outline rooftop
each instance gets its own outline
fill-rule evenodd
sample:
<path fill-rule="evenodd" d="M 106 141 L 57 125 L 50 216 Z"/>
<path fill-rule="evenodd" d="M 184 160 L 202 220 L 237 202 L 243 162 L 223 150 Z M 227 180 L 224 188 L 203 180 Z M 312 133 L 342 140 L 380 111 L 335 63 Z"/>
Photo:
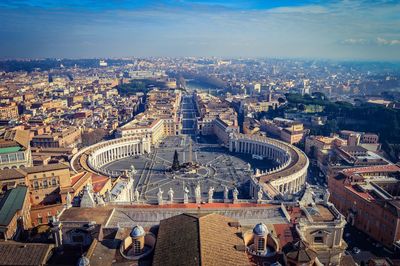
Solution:
<path fill-rule="evenodd" d="M 19 186 L 15 188 L 14 189 L 8 190 L 3 198 L 0 202 L 0 225 L 8 226 L 10 222 L 14 216 L 17 211 L 22 209 L 23 207 L 24 201 L 27 194 L 27 187 L 21 186 Z"/>
<path fill-rule="evenodd" d="M 50 257 L 53 246 L 49 244 L 29 243 L 19 243 L 11 241 L 5 242 L 0 242 L 0 265 L 45 265 Z"/>
<path fill-rule="evenodd" d="M 230 226 L 230 222 L 237 222 L 230 218 L 215 214 L 201 214 L 197 215 L 191 214 L 182 214 L 161 221 L 153 260 L 153 265 L 249 265 L 251 264 L 245 252 L 237 250 L 236 246 L 243 245 L 243 241 L 238 234 L 240 232 L 240 228 Z"/>
<path fill-rule="evenodd" d="M 61 163 L 56 163 L 58 164 L 52 164 L 35 166 L 31 167 L 24 168 L 23 171 L 29 174 L 41 172 L 52 171 L 65 169 L 69 169 L 69 166 L 65 164 Z"/>

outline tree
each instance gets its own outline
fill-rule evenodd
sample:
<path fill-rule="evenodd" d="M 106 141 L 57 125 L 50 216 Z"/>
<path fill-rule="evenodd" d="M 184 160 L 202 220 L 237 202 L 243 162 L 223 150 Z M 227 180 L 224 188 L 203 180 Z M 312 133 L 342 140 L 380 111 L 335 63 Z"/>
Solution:
<path fill-rule="evenodd" d="M 172 168 L 171 166 L 172 170 L 174 170 L 175 171 L 179 169 L 180 168 L 179 157 L 178 159 L 178 154 L 177 150 L 175 150 L 173 159 Z"/>
<path fill-rule="evenodd" d="M 280 97 L 277 99 L 280 104 L 282 104 L 286 102 L 286 100 L 284 98 Z"/>
<path fill-rule="evenodd" d="M 306 108 L 304 104 L 299 104 L 298 106 L 298 110 L 302 112 L 305 111 Z"/>

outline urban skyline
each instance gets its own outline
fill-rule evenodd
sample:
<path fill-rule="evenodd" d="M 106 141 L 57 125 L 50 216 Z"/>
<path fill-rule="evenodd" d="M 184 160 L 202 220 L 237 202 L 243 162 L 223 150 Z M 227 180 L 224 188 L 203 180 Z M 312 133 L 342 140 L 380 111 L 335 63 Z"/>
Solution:
<path fill-rule="evenodd" d="M 400 266 L 400 1 L 339 0 L 335 1 L 182 0 L 138 1 L 116 0 L 2 0 L 0 7 L 0 265 L 109 266 L 134 265 L 175 266 L 260 266 Z"/>
<path fill-rule="evenodd" d="M 344 59 L 398 61 L 400 57 L 400 21 L 397 15 L 400 11 L 400 4 L 396 1 L 266 1 L 200 1 L 134 1 L 67 1 L 1 1 L 0 6 L 0 21 L 3 26 L 0 30 L 0 35 L 3 41 L 0 45 L 0 58 L 96 58 L 139 56 L 169 56 L 173 57 L 188 56 L 261 57 Z"/>

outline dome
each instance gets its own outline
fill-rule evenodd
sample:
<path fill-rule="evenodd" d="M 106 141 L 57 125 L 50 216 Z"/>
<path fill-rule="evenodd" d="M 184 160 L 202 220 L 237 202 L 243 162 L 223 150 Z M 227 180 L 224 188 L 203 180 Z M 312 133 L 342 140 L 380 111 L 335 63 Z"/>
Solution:
<path fill-rule="evenodd" d="M 78 261 L 77 266 L 89 266 L 90 264 L 90 262 L 88 258 L 82 255 Z"/>
<path fill-rule="evenodd" d="M 138 237 L 143 236 L 145 235 L 145 231 L 144 231 L 143 227 L 142 227 L 138 225 L 137 225 L 134 227 L 133 228 L 130 234 L 131 237 Z"/>
<path fill-rule="evenodd" d="M 262 223 L 258 223 L 253 229 L 253 233 L 259 236 L 264 236 L 268 234 L 269 232 L 269 231 L 266 225 Z"/>

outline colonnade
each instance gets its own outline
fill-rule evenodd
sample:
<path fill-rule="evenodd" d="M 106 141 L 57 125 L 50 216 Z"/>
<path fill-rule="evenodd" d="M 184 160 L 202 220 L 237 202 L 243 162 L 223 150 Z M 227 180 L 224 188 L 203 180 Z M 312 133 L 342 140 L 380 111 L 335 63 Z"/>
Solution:
<path fill-rule="evenodd" d="M 269 144 L 267 143 L 259 142 L 255 142 L 251 140 L 243 139 L 245 140 L 239 140 L 235 141 L 235 151 L 239 153 L 246 153 L 253 154 L 261 156 L 266 157 L 269 159 L 275 160 L 277 163 L 282 164 L 286 162 L 290 159 L 290 157 L 287 151 L 285 150 Z"/>
<path fill-rule="evenodd" d="M 140 142 L 132 143 L 113 145 L 106 147 L 100 149 L 93 152 L 89 157 L 88 161 L 90 166 L 97 168 L 101 167 L 110 162 L 116 160 L 124 158 L 129 156 L 143 154 L 144 152 L 144 144 Z"/>
<path fill-rule="evenodd" d="M 103 166 L 113 161 L 132 156 L 139 155 L 151 152 L 151 142 L 149 139 L 145 138 L 140 139 L 136 137 L 125 137 L 101 142 L 89 147 L 82 150 L 72 158 L 71 165 L 74 166 L 74 164 L 74 162 L 79 160 L 80 156 L 87 155 L 87 167 L 91 169 L 85 169 L 85 170 L 97 172 L 107 175 L 113 176 L 113 173 L 104 169 L 103 170 Z M 116 176 L 120 173 L 115 173 Z M 75 170 L 73 166 L 73 168 L 74 172 Z"/>
<path fill-rule="evenodd" d="M 299 192 L 303 187 L 306 181 L 307 174 L 306 170 L 305 172 L 300 172 L 296 173 L 296 175 L 285 177 L 284 179 L 288 181 L 284 182 L 275 182 L 273 181 L 271 182 L 278 191 L 282 194 L 293 194 Z"/>
<path fill-rule="evenodd" d="M 307 156 L 299 149 L 287 143 L 261 136 L 250 136 L 242 134 L 232 134 L 230 137 L 229 148 L 231 152 L 244 153 L 258 155 L 276 161 L 279 165 L 279 166 L 265 172 L 257 172 L 252 179 L 253 187 L 257 187 L 261 181 L 258 180 L 269 180 L 264 182 L 270 183 L 276 192 L 282 195 L 293 194 L 298 192 L 303 188 L 306 181 L 308 165 L 309 165 Z M 253 189 L 253 195 L 257 189 Z"/>

